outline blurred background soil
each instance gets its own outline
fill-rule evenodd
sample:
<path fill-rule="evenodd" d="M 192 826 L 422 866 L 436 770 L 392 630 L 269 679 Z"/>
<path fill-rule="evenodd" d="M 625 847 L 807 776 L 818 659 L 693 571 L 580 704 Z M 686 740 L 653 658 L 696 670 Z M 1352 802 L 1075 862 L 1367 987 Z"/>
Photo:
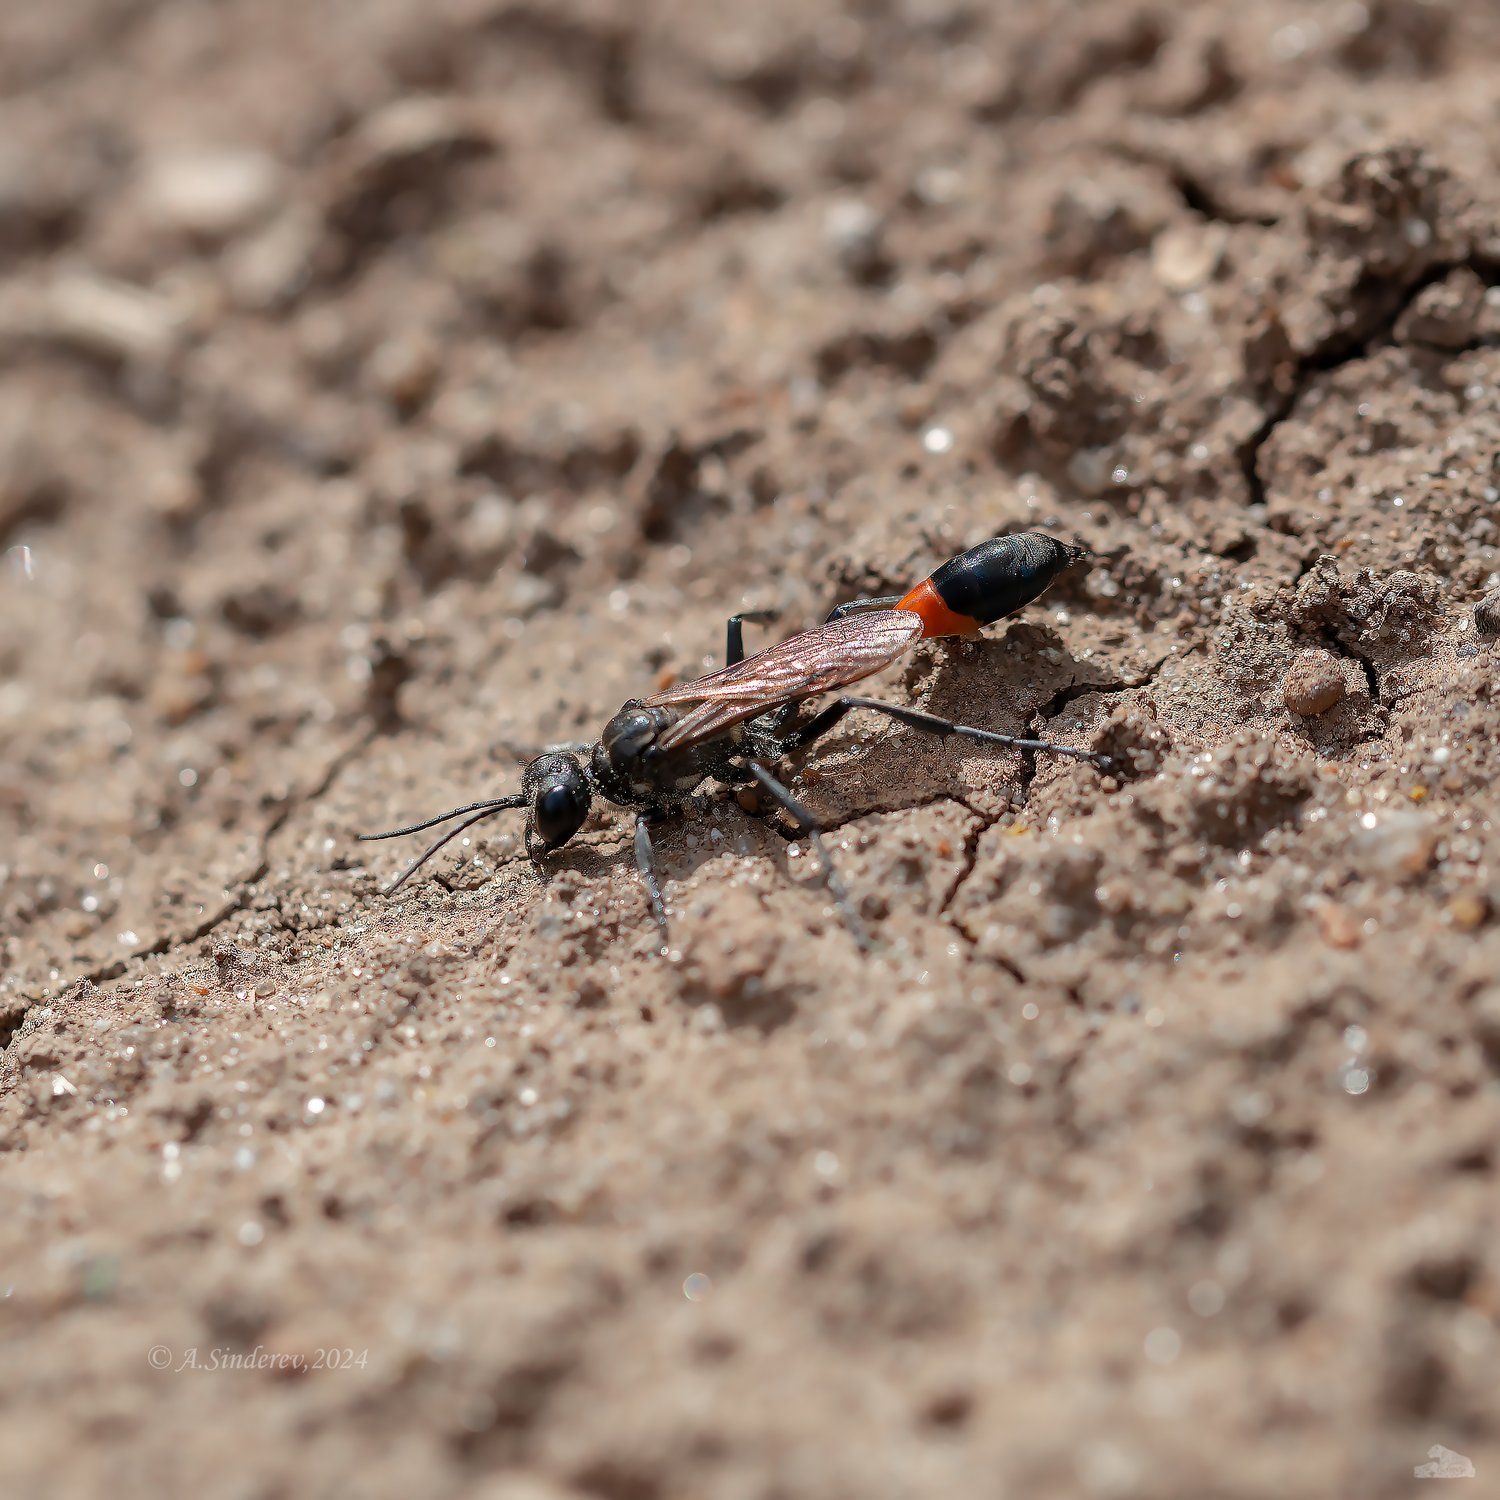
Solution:
<path fill-rule="evenodd" d="M 1500 18 L 1463 2 L 724 0 L 11 0 L 0 13 L 0 1422 L 5 1493 L 560 1497 L 1402 1496 L 1435 1443 L 1499 1474 L 1500 856 L 1494 789 L 1500 497 Z M 1119 757 L 1116 776 L 854 722 L 806 757 L 805 786 L 879 950 L 856 951 L 784 824 L 711 795 L 660 838 L 675 927 L 662 958 L 616 810 L 537 870 L 514 817 L 482 826 L 393 902 L 379 892 L 413 849 L 353 836 L 518 786 L 518 753 L 595 731 L 624 698 L 718 662 L 728 612 L 773 606 L 786 634 L 853 593 L 903 587 L 962 545 L 1045 526 L 1097 553 L 1022 617 L 971 643 L 916 650 L 877 690 L 1009 732 L 1039 731 Z"/>

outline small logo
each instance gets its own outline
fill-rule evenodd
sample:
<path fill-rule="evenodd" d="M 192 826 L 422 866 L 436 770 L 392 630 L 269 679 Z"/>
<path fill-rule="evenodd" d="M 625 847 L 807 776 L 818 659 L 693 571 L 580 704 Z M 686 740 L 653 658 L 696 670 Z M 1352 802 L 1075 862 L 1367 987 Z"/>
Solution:
<path fill-rule="evenodd" d="M 1417 1479 L 1451 1479 L 1475 1477 L 1475 1466 L 1469 1458 L 1439 1444 L 1434 1444 L 1427 1450 L 1430 1462 L 1416 1466 L 1413 1472 Z"/>

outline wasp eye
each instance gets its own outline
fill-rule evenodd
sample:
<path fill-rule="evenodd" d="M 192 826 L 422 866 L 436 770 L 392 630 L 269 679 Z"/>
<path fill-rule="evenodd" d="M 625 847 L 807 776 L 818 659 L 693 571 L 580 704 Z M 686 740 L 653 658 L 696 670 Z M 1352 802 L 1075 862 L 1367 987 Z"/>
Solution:
<path fill-rule="evenodd" d="M 556 847 L 565 844 L 580 828 L 588 815 L 591 799 L 586 788 L 571 781 L 558 781 L 546 786 L 535 799 L 533 806 L 533 823 L 538 836 L 547 847 Z"/>

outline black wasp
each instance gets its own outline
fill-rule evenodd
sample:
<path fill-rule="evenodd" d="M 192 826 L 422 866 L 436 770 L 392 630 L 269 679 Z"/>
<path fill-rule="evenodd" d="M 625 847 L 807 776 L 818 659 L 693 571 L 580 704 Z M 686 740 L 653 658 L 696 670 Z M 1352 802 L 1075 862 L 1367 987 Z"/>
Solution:
<path fill-rule="evenodd" d="M 548 851 L 565 845 L 582 827 L 596 794 L 619 806 L 636 808 L 635 857 L 665 943 L 666 911 L 653 859 L 650 824 L 711 779 L 727 786 L 756 784 L 787 813 L 817 853 L 824 882 L 856 938 L 865 941 L 814 818 L 768 767 L 817 741 L 852 710 L 874 711 L 922 732 L 1077 758 L 1107 770 L 1110 757 L 1054 743 L 1001 734 L 880 700 L 844 694 L 801 723 L 797 714 L 802 703 L 858 682 L 885 667 L 918 639 L 967 635 L 1021 610 L 1086 551 L 1037 531 L 993 538 L 948 561 L 905 595 L 858 599 L 836 606 L 826 622 L 746 659 L 741 623 L 771 618 L 767 611 L 734 615 L 727 622 L 726 666 L 643 699 L 630 699 L 606 725 L 597 743 L 548 750 L 526 764 L 519 794 L 473 803 L 389 832 L 360 836 L 366 840 L 396 837 L 462 819 L 414 860 L 388 890 L 391 895 L 448 842 L 476 823 L 506 809 L 529 809 L 528 832 Z"/>

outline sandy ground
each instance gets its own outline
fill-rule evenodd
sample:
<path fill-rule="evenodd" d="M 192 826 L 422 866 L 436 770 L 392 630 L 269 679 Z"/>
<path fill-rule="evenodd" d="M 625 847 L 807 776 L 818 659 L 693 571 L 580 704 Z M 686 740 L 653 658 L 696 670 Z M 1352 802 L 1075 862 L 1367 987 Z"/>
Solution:
<path fill-rule="evenodd" d="M 167 1494 L 771 1500 L 954 1496 L 1404 1496 L 1439 1443 L 1499 1483 L 1500 847 L 1493 787 L 1500 474 L 1500 23 L 1485 5 L 761 0 L 15 1 L 0 16 L 0 1466 L 6 1495 Z M 571 847 L 534 868 L 514 817 L 483 826 L 392 902 L 380 891 L 412 849 L 354 835 L 517 787 L 525 747 L 593 734 L 624 698 L 716 663 L 731 610 L 773 606 L 786 634 L 851 594 L 904 586 L 962 545 L 1030 526 L 1084 541 L 1097 556 L 1021 617 L 957 647 L 922 646 L 875 685 L 888 697 L 1114 754 L 1116 775 L 849 720 L 800 769 L 877 950 L 855 948 L 786 824 L 711 789 L 659 838 L 674 927 L 663 957 L 632 865 L 629 816 L 601 806 Z"/>

